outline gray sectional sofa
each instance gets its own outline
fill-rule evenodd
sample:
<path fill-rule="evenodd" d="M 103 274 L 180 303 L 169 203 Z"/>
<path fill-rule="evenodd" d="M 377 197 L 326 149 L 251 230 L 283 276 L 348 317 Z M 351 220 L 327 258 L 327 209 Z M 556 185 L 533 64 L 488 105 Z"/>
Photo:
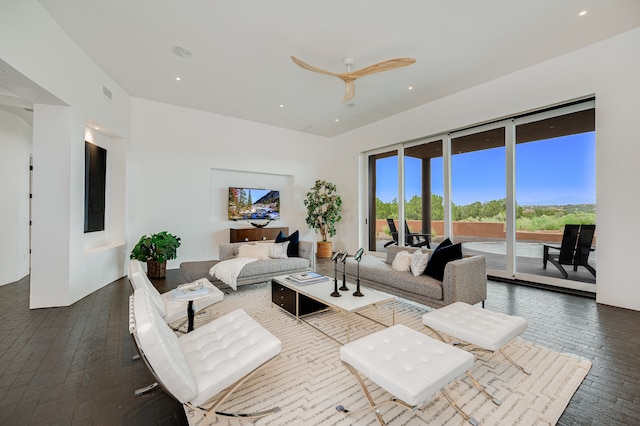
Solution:
<path fill-rule="evenodd" d="M 443 281 L 439 281 L 427 275 L 414 276 L 411 272 L 398 272 L 392 268 L 392 263 L 397 253 L 401 250 L 411 252 L 421 249 L 394 246 L 388 248 L 387 257 L 383 258 L 372 255 L 363 255 L 360 264 L 360 281 L 361 285 L 385 292 L 435 308 L 441 307 L 459 301 L 465 302 L 471 305 L 485 301 L 487 294 L 486 259 L 482 256 L 468 256 L 447 263 L 445 268 Z M 355 283 L 356 277 L 357 262 L 352 258 L 348 258 L 345 265 L 348 282 Z M 422 249 L 423 252 L 433 252 L 428 249 Z"/>
<path fill-rule="evenodd" d="M 289 257 L 285 259 L 277 259 L 259 260 L 246 264 L 238 276 L 237 282 L 238 286 L 268 281 L 274 276 L 315 270 L 316 255 L 314 242 L 306 241 L 298 241 L 298 257 Z M 222 290 L 230 288 L 228 285 L 209 274 L 211 267 L 220 261 L 237 257 L 240 245 L 249 243 L 241 242 L 235 243 L 221 244 L 219 248 L 219 260 L 184 262 L 180 263 L 180 272 L 185 282 L 191 282 L 201 278 L 207 278 L 217 287 Z"/>

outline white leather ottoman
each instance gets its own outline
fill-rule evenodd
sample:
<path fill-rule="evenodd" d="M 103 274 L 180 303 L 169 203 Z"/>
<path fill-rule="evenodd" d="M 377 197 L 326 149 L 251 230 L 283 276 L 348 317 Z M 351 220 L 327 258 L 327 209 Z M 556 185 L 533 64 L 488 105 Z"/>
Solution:
<path fill-rule="evenodd" d="M 348 343 L 340 348 L 340 359 L 358 380 L 371 406 L 361 411 L 374 411 L 380 423 L 385 424 L 378 407 L 385 404 L 396 404 L 412 409 L 431 399 L 436 392 L 441 391 L 454 408 L 468 421 L 474 425 L 479 424 L 458 406 L 444 388 L 457 377 L 468 370 L 474 363 L 474 355 L 427 336 L 403 325 L 396 325 Z M 397 398 L 377 404 L 371 396 L 359 372 Z M 337 410 L 346 413 L 351 412 L 339 404 Z"/>
<path fill-rule="evenodd" d="M 528 323 L 524 318 L 495 312 L 461 302 L 457 302 L 424 314 L 422 318 L 423 324 L 433 330 L 441 340 L 446 341 L 440 333 L 444 333 L 489 351 L 500 351 L 507 360 L 527 374 L 531 374 L 528 370 L 513 361 L 502 349 L 506 344 L 526 330 Z"/>

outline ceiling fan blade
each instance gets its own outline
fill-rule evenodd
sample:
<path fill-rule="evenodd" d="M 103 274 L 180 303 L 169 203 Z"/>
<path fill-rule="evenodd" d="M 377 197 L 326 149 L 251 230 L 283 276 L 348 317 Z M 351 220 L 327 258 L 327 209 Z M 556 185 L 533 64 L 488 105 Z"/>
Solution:
<path fill-rule="evenodd" d="M 342 102 L 346 102 L 350 100 L 354 97 L 355 93 L 355 85 L 354 81 L 349 81 L 345 82 L 345 94 L 343 100 L 342 98 Z"/>
<path fill-rule="evenodd" d="M 307 70 L 319 73 L 337 77 L 340 77 L 339 74 L 330 72 L 313 66 L 308 64 L 293 56 L 291 56 L 292 61 L 298 65 L 299 66 Z"/>
<path fill-rule="evenodd" d="M 347 74 L 354 78 L 354 79 L 377 73 L 386 71 L 410 65 L 417 61 L 413 58 L 395 58 L 378 63 L 361 69 Z"/>

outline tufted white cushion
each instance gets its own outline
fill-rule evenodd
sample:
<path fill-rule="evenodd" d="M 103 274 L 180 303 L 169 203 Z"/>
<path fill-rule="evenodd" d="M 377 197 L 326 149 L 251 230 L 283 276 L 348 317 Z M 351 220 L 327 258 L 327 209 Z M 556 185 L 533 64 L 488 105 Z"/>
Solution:
<path fill-rule="evenodd" d="M 474 355 L 429 337 L 419 332 L 400 324 L 369 335 L 349 343 L 340 348 L 340 358 L 352 366 L 379 386 L 410 405 L 419 405 L 431 398 L 434 394 L 472 366 L 474 362 Z"/>
<path fill-rule="evenodd" d="M 255 321 L 244 310 L 239 309 L 225 315 L 178 338 L 160 316 L 146 288 L 143 287 L 134 291 L 134 309 L 135 331 L 142 350 L 163 387 L 182 403 L 190 402 L 195 405 L 204 403 L 281 352 L 281 341 Z"/>
<path fill-rule="evenodd" d="M 457 302 L 422 315 L 423 324 L 432 328 L 485 349 L 492 351 L 497 350 L 526 330 L 528 324 L 525 318 L 498 313 L 462 302 Z"/>
<path fill-rule="evenodd" d="M 162 385 L 178 400 L 183 403 L 190 401 L 198 394 L 197 383 L 192 373 L 177 337 L 160 315 L 156 308 L 149 291 L 146 287 L 139 287 L 134 292 L 134 314 L 136 333 L 141 349 Z"/>
<path fill-rule="evenodd" d="M 281 341 L 250 317 L 244 310 L 238 309 L 223 316 L 179 338 L 181 346 L 198 386 L 198 394 L 191 401 L 194 405 L 202 404 L 275 356 L 281 351 Z"/>

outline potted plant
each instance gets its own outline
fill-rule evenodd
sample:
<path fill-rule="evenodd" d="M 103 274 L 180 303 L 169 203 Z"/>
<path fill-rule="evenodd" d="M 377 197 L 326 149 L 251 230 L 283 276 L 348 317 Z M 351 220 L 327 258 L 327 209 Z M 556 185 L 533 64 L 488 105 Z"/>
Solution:
<path fill-rule="evenodd" d="M 306 222 L 309 227 L 320 233 L 322 240 L 317 243 L 317 256 L 321 258 L 331 258 L 332 254 L 332 243 L 326 239 L 336 234 L 335 224 L 341 220 L 341 208 L 342 202 L 341 198 L 337 193 L 335 184 L 321 180 L 316 180 L 315 184 L 308 193 L 304 203 L 307 208 L 307 215 Z"/>
<path fill-rule="evenodd" d="M 164 231 L 155 234 L 143 235 L 133 249 L 130 255 L 130 259 L 135 259 L 147 263 L 147 274 L 149 277 L 160 278 L 166 276 L 166 261 L 177 258 L 177 249 L 181 246 L 180 238 Z"/>

